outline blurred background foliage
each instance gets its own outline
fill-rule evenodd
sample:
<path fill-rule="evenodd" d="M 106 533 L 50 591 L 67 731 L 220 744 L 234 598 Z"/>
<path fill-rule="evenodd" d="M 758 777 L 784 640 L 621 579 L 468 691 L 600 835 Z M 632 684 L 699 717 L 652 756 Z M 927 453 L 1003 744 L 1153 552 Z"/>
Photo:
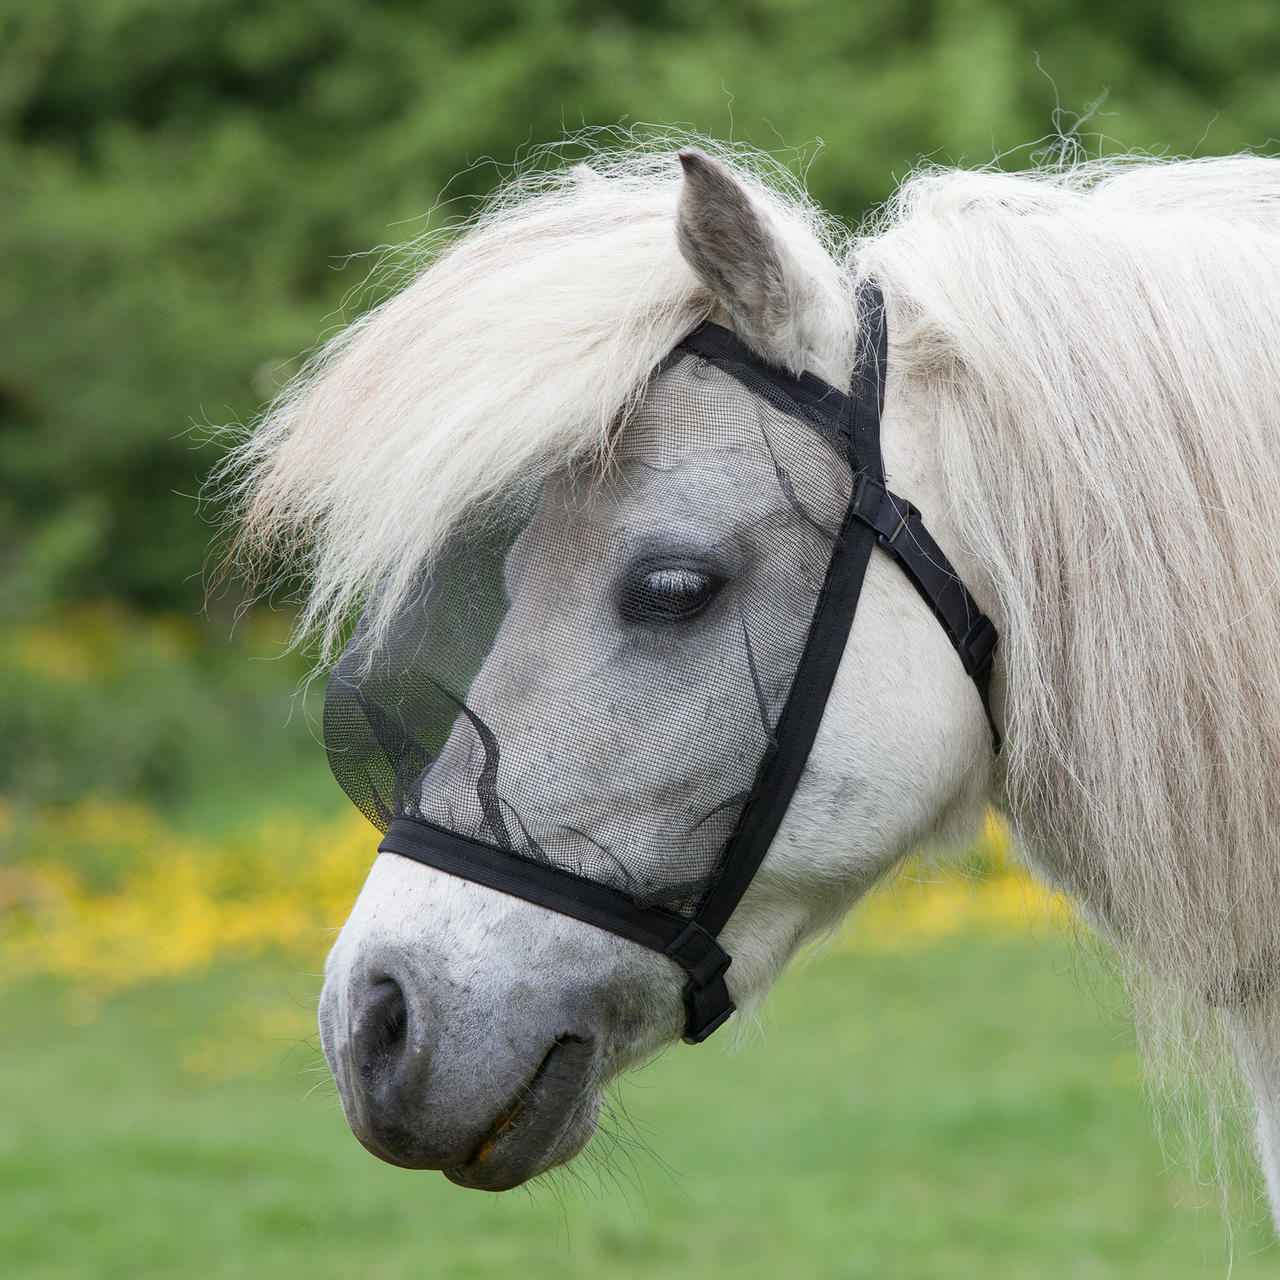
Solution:
<path fill-rule="evenodd" d="M 386 0 L 41 0 L 9 0 L 0 29 L 0 253 L 5 261 L 0 362 L 3 585 L 9 608 L 99 597 L 192 611 L 207 534 L 189 500 L 210 458 L 187 428 L 253 416 L 291 360 L 336 319 L 367 265 L 347 256 L 418 232 L 442 191 L 458 197 L 445 211 L 463 214 L 522 150 L 583 126 L 636 120 L 681 125 L 810 158 L 809 181 L 818 201 L 854 221 L 921 156 L 947 161 L 1026 163 L 1033 143 L 1109 96 L 1084 129 L 1108 134 L 1106 145 L 1186 152 L 1265 145 L 1280 114 L 1280 30 L 1272 5 L 1108 4 L 1077 0 L 912 0 L 882 7 L 821 0 L 692 0 L 597 4 L 574 0 L 474 0 L 464 5 Z"/>
<path fill-rule="evenodd" d="M 579 143 L 538 158 L 538 149 L 589 128 L 651 124 L 693 130 L 771 150 L 802 172 L 819 203 L 854 224 L 919 161 L 1024 166 L 1038 159 L 1129 150 L 1198 155 L 1272 146 L 1280 113 L 1280 13 L 1266 0 L 1207 6 L 1184 0 L 905 0 L 884 6 L 832 0 L 468 0 L 0 0 L 0 1039 L 3 1092 L 17 1104 L 0 1117 L 0 1252 L 26 1275 L 173 1274 L 177 1233 L 206 1275 L 279 1274 L 305 1255 L 315 1275 L 367 1270 L 366 1241 L 389 1275 L 414 1275 L 460 1210 L 453 1190 L 375 1171 L 329 1109 L 324 1130 L 281 1109 L 299 1095 L 296 1066 L 270 1037 L 307 1035 L 317 982 L 297 995 L 299 970 L 313 975 L 372 854 L 372 834 L 328 781 L 297 656 L 281 656 L 290 614 L 260 606 L 237 626 L 234 587 L 204 608 L 203 568 L 217 511 L 194 498 L 218 454 L 209 426 L 252 420 L 310 347 L 379 297 L 378 250 L 468 213 L 516 163 L 576 159 Z M 771 1274 L 805 1257 L 824 1275 L 1198 1275 L 1229 1246 L 1181 1238 L 1176 1266 L 1167 1248 L 1179 1225 L 1137 1091 L 1129 1039 L 1071 1011 L 1025 921 L 1060 922 L 1064 913 L 1004 866 L 1004 833 L 993 827 L 969 852 L 963 877 L 861 913 L 859 953 L 835 958 L 778 1006 L 796 1041 L 725 1113 L 720 1062 L 678 1056 L 666 1113 L 697 1175 L 692 1212 L 659 1181 L 658 1216 L 607 1203 L 567 1271 L 553 1204 L 529 1219 L 468 1207 L 470 1240 L 504 1243 L 487 1264 L 454 1232 L 467 1276 L 538 1259 L 532 1274 L 672 1274 L 695 1233 L 738 1275 Z M 884 1137 L 863 1168 L 840 1150 L 813 1165 L 829 1120 L 780 1105 L 764 1159 L 751 1142 L 760 1096 L 794 1076 L 796 1099 L 859 1108 L 848 1131 Z M 776 1257 L 741 1224 L 785 1222 Z M 708 1170 L 729 1133 L 744 1139 L 716 1182 Z M 333 1225 L 352 1204 L 364 1215 L 334 1249 Z M 54 1203 L 70 1228 L 55 1249 L 46 1225 Z M 820 1062 L 833 1033 L 850 1055 Z M 1123 1168 L 1109 1140 L 1123 1126 Z M 742 1188 L 762 1206 L 741 1216 Z"/>
<path fill-rule="evenodd" d="M 1021 164 L 1065 146 L 1187 153 L 1265 146 L 1280 112 L 1280 22 L 1266 0 L 1240 0 L 1227 10 L 1186 2 L 1109 5 L 1096 0 L 909 0 L 879 7 L 826 0 L 640 0 L 475 0 L 463 5 L 403 0 L 5 0 L 0 9 L 0 333 L 0 613 L 23 622 L 88 602 L 111 602 L 122 648 L 150 643 L 129 621 L 161 610 L 189 620 L 190 655 L 211 640 L 225 648 L 234 596 L 214 603 L 211 622 L 198 620 L 212 507 L 198 515 L 193 495 L 216 456 L 207 425 L 250 420 L 311 345 L 376 297 L 367 252 L 468 212 L 523 153 L 585 127 L 643 122 L 686 127 L 776 151 L 806 171 L 815 198 L 855 222 L 917 161 Z M 186 735 L 169 717 L 177 705 L 195 722 L 251 713 L 226 680 L 198 667 L 180 694 L 161 663 L 149 719 L 123 669 L 101 691 L 105 712 L 69 726 L 70 704 L 36 682 L 0 698 L 0 786 L 65 796 L 92 784 L 168 802 L 189 800 L 203 782 L 162 744 Z M 128 738 L 105 774 L 82 766 Z M 300 668 L 276 663 L 276 687 L 291 690 Z"/>

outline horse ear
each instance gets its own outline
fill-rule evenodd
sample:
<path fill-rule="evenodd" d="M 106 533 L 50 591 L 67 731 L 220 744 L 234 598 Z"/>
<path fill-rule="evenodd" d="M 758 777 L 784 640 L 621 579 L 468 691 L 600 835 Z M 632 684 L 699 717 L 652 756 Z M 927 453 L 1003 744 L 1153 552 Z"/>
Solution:
<path fill-rule="evenodd" d="M 701 151 L 690 148 L 678 153 L 684 176 L 676 217 L 677 240 L 682 256 L 727 313 L 736 334 L 767 360 L 799 372 L 806 354 L 798 338 L 800 298 L 807 292 L 796 268 L 763 209 L 725 167 Z"/>

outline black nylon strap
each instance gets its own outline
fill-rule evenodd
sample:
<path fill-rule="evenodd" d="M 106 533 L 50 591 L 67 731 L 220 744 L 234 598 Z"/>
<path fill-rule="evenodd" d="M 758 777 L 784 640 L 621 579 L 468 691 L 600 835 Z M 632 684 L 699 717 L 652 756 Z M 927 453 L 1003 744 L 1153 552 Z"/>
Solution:
<path fill-rule="evenodd" d="M 855 472 L 863 472 L 883 485 L 885 480 L 880 439 L 880 427 L 885 401 L 887 366 L 887 328 L 883 296 L 875 281 L 864 281 L 858 292 L 859 329 L 859 347 L 853 398 L 854 409 L 851 420 L 852 445 L 850 459 Z"/>
<path fill-rule="evenodd" d="M 685 988 L 686 1019 L 685 1040 L 699 1043 L 727 1019 L 733 1008 L 722 976 L 732 960 L 712 935 L 697 923 L 657 907 L 642 907 L 609 886 L 579 877 L 553 865 L 536 863 L 420 819 L 400 818 L 391 821 L 377 851 L 394 853 L 600 927 L 668 956 L 690 975 Z"/>
<path fill-rule="evenodd" d="M 775 729 L 776 750 L 765 761 L 751 800 L 746 804 L 722 856 L 720 876 L 698 908 L 697 919 L 707 931 L 718 936 L 748 888 L 776 834 L 812 748 L 847 641 L 875 539 L 872 530 L 855 519 L 852 497 L 816 608 L 808 639 L 786 703 Z M 884 326 L 883 300 L 877 287 L 870 283 L 860 297 L 861 315 L 856 397 L 841 397 L 842 423 L 851 467 L 868 462 L 881 476 L 879 426 L 884 394 L 882 372 L 887 342 Z"/>
<path fill-rule="evenodd" d="M 875 532 L 878 545 L 894 558 L 933 612 L 961 659 L 965 670 L 977 686 L 992 735 L 994 749 L 999 752 L 1002 741 L 990 707 L 989 692 L 990 675 L 997 634 L 994 624 L 983 614 L 940 547 L 925 528 L 919 510 L 864 472 L 857 475 L 851 509 L 853 516 Z"/>
<path fill-rule="evenodd" d="M 754 877 L 778 829 L 812 748 L 845 647 L 863 578 L 876 540 L 871 532 L 847 516 L 817 610 L 807 646 L 793 683 L 793 690 L 775 730 L 777 747 L 765 765 L 765 772 L 753 796 L 743 810 L 722 860 L 722 873 L 700 907 L 697 918 L 706 930 L 718 936 Z"/>
<path fill-rule="evenodd" d="M 832 428 L 842 434 L 848 434 L 857 407 L 852 398 L 808 372 L 795 375 L 776 369 L 771 371 L 788 403 L 783 406 L 785 411 L 793 414 L 796 407 L 806 412 L 805 417 L 831 434 Z M 726 372 L 742 381 L 754 395 L 767 395 L 769 388 L 760 379 L 761 358 L 729 330 L 708 321 L 681 341 L 680 347 L 707 357 Z M 847 448 L 847 443 L 841 440 L 841 448 Z"/>

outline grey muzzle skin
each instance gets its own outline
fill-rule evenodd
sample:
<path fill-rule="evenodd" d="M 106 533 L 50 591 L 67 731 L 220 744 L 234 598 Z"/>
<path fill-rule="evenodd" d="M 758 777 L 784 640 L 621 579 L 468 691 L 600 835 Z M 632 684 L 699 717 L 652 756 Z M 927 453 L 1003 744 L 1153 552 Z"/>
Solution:
<path fill-rule="evenodd" d="M 989 705 L 990 672 L 997 636 L 911 504 L 887 490 L 879 439 L 888 352 L 884 304 L 875 284 L 861 288 L 858 362 L 849 395 L 806 373 L 796 377 L 765 363 L 727 330 L 708 322 L 687 336 L 655 373 L 655 382 L 697 429 L 699 449 L 637 465 L 631 495 L 638 501 L 657 484 L 668 497 L 695 456 L 699 484 L 768 486 L 777 512 L 773 583 L 762 583 L 689 539 L 672 547 L 620 547 L 617 526 L 600 528 L 600 499 L 573 504 L 563 491 L 515 504 L 505 533 L 490 522 L 470 540 L 458 538 L 424 576 L 424 591 L 373 653 L 359 630 L 327 682 L 323 732 L 332 770 L 352 801 L 384 832 L 379 852 L 393 852 L 591 924 L 661 953 L 684 971 L 685 1040 L 698 1044 L 734 1011 L 724 977 L 732 960 L 717 940 L 771 845 L 809 755 L 849 634 L 869 558 L 876 546 L 896 560 L 941 624 L 983 701 L 996 752 L 1001 742 Z M 545 728 L 546 758 L 533 764 L 535 733 L 507 703 L 540 678 L 511 655 L 537 646 L 520 633 L 522 591 L 565 596 L 565 633 L 552 642 L 584 654 L 600 645 L 571 619 L 610 615 L 628 672 L 629 704 L 594 707 L 574 682 L 562 722 L 579 715 L 577 739 L 559 723 Z M 592 750 L 618 756 L 605 764 L 637 773 L 634 800 L 610 813 L 563 781 Z M 667 710 L 693 667 L 686 651 L 695 641 L 704 648 L 700 679 L 734 685 L 704 687 L 697 738 Z M 602 566 L 597 598 L 579 599 L 557 574 L 557 565 L 590 555 Z M 673 761 L 670 778 L 648 776 L 662 760 Z M 737 708 L 728 722 L 716 716 L 725 705 Z"/>

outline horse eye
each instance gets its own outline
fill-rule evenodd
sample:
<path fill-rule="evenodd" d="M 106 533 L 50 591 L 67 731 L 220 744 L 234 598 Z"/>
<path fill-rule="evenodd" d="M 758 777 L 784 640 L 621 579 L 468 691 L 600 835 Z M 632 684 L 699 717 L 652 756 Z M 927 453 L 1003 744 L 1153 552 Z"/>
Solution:
<path fill-rule="evenodd" d="M 637 622 L 662 622 L 683 620 L 697 614 L 707 606 L 723 584 L 723 580 L 704 570 L 684 564 L 650 564 L 639 565 L 628 577 L 621 592 L 620 611 L 625 620 Z"/>

